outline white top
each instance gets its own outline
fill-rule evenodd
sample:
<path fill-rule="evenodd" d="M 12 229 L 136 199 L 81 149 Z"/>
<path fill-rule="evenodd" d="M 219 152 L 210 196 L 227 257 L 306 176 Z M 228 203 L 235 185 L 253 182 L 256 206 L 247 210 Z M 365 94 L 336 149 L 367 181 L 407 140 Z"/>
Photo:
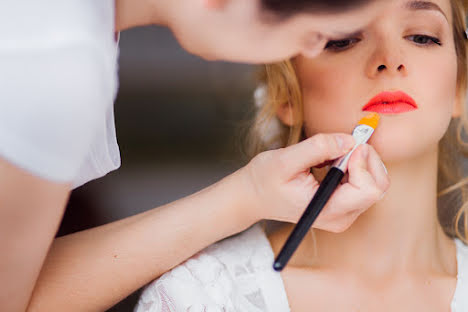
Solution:
<path fill-rule="evenodd" d="M 134 311 L 139 312 L 235 312 L 286 312 L 290 311 L 284 285 L 280 274 L 272 269 L 274 255 L 269 242 L 261 227 L 257 225 L 242 233 L 213 245 L 204 250 L 151 283 L 144 290 Z M 456 291 L 451 304 L 452 312 L 468 312 L 468 247 L 456 239 L 458 270 Z"/>
<path fill-rule="evenodd" d="M 121 165 L 116 141 L 113 117 L 113 102 L 117 88 L 117 48 L 114 39 L 114 0 L 2 0 L 0 7 L 0 156 L 38 176 L 57 182 L 73 182 L 76 187 Z"/>

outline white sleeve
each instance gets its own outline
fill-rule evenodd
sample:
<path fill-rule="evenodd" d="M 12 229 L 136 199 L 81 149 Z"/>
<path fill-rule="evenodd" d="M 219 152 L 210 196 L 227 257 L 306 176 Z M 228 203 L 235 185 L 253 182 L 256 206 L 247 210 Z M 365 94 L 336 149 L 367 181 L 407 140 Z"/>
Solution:
<path fill-rule="evenodd" d="M 110 65 L 105 47 L 112 44 L 113 28 L 113 18 L 104 19 L 104 16 L 113 16 L 113 1 L 78 0 L 18 1 L 8 0 L 0 5 L 0 79 L 0 157 L 40 177 L 59 182 L 72 182 L 90 147 L 97 124 L 105 119 L 106 104 L 113 99 L 109 80 Z"/>
<path fill-rule="evenodd" d="M 88 46 L 78 44 L 48 50 L 10 54 L 0 52 L 0 155 L 14 164 L 44 178 L 56 181 L 72 181 L 88 149 L 98 121 L 103 119 L 105 98 L 99 67 L 99 60 Z"/>

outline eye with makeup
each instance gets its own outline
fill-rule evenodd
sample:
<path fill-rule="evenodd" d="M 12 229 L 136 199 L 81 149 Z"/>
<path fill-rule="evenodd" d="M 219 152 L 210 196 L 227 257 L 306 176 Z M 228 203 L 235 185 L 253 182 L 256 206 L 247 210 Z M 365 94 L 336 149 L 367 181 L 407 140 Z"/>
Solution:
<path fill-rule="evenodd" d="M 406 39 L 413 42 L 417 45 L 422 46 L 429 46 L 436 45 L 440 46 L 442 45 L 441 40 L 433 36 L 418 34 L 414 35 L 410 35 L 405 37 L 405 39 Z"/>

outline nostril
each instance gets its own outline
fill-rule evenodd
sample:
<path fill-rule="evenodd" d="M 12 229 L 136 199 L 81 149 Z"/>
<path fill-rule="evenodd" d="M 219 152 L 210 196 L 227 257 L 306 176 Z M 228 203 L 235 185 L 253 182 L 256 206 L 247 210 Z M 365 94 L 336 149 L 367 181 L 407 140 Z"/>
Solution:
<path fill-rule="evenodd" d="M 398 67 L 398 71 L 401 71 L 403 69 L 403 65 L 401 65 Z"/>
<path fill-rule="evenodd" d="M 387 68 L 386 67 L 385 65 L 381 65 L 378 67 L 378 71 L 381 71 Z"/>

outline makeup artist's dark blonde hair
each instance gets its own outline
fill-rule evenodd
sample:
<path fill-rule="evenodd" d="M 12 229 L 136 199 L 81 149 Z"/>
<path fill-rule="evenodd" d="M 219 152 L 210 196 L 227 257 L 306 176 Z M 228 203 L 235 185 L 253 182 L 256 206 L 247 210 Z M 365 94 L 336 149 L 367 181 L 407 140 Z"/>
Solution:
<path fill-rule="evenodd" d="M 468 128 L 468 121 L 466 101 L 468 73 L 467 62 L 467 41 L 465 37 L 465 19 L 468 6 L 468 0 L 450 0 L 452 8 L 454 40 L 458 63 L 457 82 L 457 93 L 463 104 L 461 117 L 452 120 L 449 128 L 439 145 L 438 186 L 438 210 L 439 220 L 445 232 L 451 237 L 458 237 L 468 245 L 468 178 L 463 178 L 462 161 L 468 154 L 468 144 L 462 140 Z M 266 65 L 260 73 L 260 81 L 267 90 L 263 105 L 260 107 L 250 131 L 247 145 L 249 156 L 253 156 L 274 146 L 279 146 L 283 147 L 294 144 L 303 139 L 303 107 L 301 90 L 293 62 L 289 60 L 283 62 Z M 291 104 L 294 124 L 289 126 L 279 123 L 280 130 L 272 138 L 269 124 L 277 118 L 276 113 L 280 106 L 286 103 Z"/>

